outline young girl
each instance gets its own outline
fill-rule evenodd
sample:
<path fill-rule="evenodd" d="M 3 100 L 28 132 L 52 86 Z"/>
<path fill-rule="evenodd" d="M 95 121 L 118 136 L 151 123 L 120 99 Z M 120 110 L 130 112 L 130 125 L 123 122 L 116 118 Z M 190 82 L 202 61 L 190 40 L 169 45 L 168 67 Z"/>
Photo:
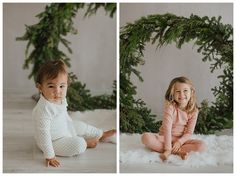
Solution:
<path fill-rule="evenodd" d="M 46 162 L 47 167 L 50 165 L 57 168 L 60 164 L 54 155 L 63 156 L 71 156 L 80 154 L 84 152 L 88 148 L 94 148 L 99 141 L 107 141 L 110 137 L 114 137 L 116 130 L 109 130 L 104 132 L 100 129 L 96 128 L 85 123 L 80 121 L 72 121 L 67 112 L 67 107 L 66 96 L 68 81 L 68 74 L 66 68 L 66 66 L 63 61 L 59 60 L 55 61 L 51 61 L 43 65 L 40 69 L 37 76 L 36 81 L 36 85 L 40 92 L 41 93 L 40 98 L 32 113 L 34 121 L 35 129 L 35 137 L 37 145 L 43 152 Z"/>
<path fill-rule="evenodd" d="M 187 159 L 189 152 L 194 151 L 199 152 L 205 150 L 205 145 L 203 141 L 192 139 L 190 139 L 192 134 L 193 134 L 197 119 L 198 114 L 198 110 L 196 102 L 195 90 L 192 83 L 188 78 L 184 77 L 177 77 L 172 80 L 166 92 L 165 97 L 166 102 L 164 110 L 164 116 L 163 120 L 162 125 L 159 130 L 159 134 L 149 133 L 144 133 L 142 136 L 142 142 L 146 147 L 151 149 L 160 153 L 160 157 L 163 161 L 168 159 L 170 154 L 176 154 L 180 156 L 183 160 Z"/>

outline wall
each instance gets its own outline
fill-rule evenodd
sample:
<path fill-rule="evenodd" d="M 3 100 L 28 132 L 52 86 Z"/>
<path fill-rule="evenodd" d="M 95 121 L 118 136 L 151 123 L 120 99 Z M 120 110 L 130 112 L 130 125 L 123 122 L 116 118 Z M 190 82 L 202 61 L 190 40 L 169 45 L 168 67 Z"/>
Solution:
<path fill-rule="evenodd" d="M 143 99 L 152 110 L 153 114 L 157 114 L 158 118 L 161 118 L 164 101 L 164 96 L 170 82 L 175 77 L 185 75 L 191 79 L 196 87 L 198 100 L 199 104 L 204 99 L 208 99 L 210 102 L 215 100 L 211 90 L 211 88 L 218 84 L 217 75 L 221 73 L 217 70 L 214 74 L 210 73 L 210 68 L 209 70 L 210 63 L 205 63 L 201 61 L 202 55 L 197 52 L 197 47 L 193 47 L 193 43 L 184 44 L 180 50 L 175 47 L 175 45 L 168 45 L 159 49 L 156 49 L 156 45 L 146 44 L 144 55 L 145 65 L 138 68 L 141 72 L 142 77 L 144 78 L 144 82 L 139 82 L 135 76 L 132 81 L 137 87 L 137 98 Z M 192 13 L 200 16 L 222 16 L 222 22 L 225 24 L 233 24 L 233 5 L 229 3 L 214 4 L 214 3 L 209 4 L 205 3 L 191 3 L 187 4 L 181 3 L 154 3 L 131 3 L 124 3 L 120 5 L 120 25 L 121 27 L 128 23 L 133 23 L 134 21 L 139 19 L 143 16 L 154 14 L 158 14 L 173 13 L 174 15 L 189 17 Z"/>
<path fill-rule="evenodd" d="M 194 82 L 197 92 L 198 102 L 201 102 L 204 98 L 214 102 L 214 96 L 212 95 L 211 88 L 218 84 L 217 75 L 221 72 L 210 73 L 209 64 L 201 61 L 202 55 L 197 53 L 196 48 L 191 44 L 184 44 L 181 50 L 176 49 L 175 45 L 169 45 L 160 49 L 156 50 L 156 46 L 148 43 L 145 49 L 145 58 L 146 64 L 139 69 L 144 80 L 143 84 L 133 77 L 133 82 L 138 88 L 138 93 L 137 98 L 142 98 L 152 110 L 154 114 L 161 116 L 164 99 L 164 95 L 171 79 L 177 76 L 184 75 L 188 76 Z M 86 84 L 93 94 L 111 93 L 112 89 L 112 83 L 116 76 L 116 17 L 112 18 L 105 14 L 104 10 L 100 9 L 95 16 L 88 18 L 83 18 L 84 11 L 78 13 L 74 21 L 76 29 L 78 27 L 79 35 L 70 35 L 66 38 L 72 43 L 71 47 L 73 51 L 73 55 L 68 55 L 71 59 L 72 68 L 69 70 L 74 72 L 82 82 Z M 28 80 L 27 77 L 31 71 L 22 69 L 25 57 L 24 52 L 25 52 L 26 42 L 16 42 L 15 38 L 24 34 L 25 30 L 25 24 L 30 25 L 37 23 L 38 19 L 34 16 L 44 10 L 45 4 L 33 3 L 29 4 L 25 3 L 16 4 L 12 3 L 3 3 L 3 92 L 14 92 L 27 93 L 31 94 L 36 92 L 33 80 Z M 192 3 L 188 4 L 178 3 L 177 4 L 171 3 L 121 3 L 120 8 L 120 26 L 124 26 L 128 22 L 133 22 L 143 16 L 155 14 L 173 13 L 177 15 L 189 17 L 192 13 L 201 16 L 217 16 L 221 15 L 223 23 L 228 24 L 233 24 L 233 5 L 229 3 L 222 3 L 218 4 L 212 3 Z"/>
<path fill-rule="evenodd" d="M 86 83 L 88 89 L 95 95 L 112 92 L 112 86 L 113 82 L 116 78 L 116 15 L 111 19 L 102 8 L 98 10 L 97 14 L 90 17 L 83 18 L 85 11 L 79 11 L 74 21 L 74 26 L 78 29 L 79 33 L 78 35 L 68 35 L 67 38 L 71 43 L 71 47 L 73 51 L 73 55 L 66 52 L 71 59 L 71 66 L 70 71 L 74 72 L 82 83 Z M 3 6 L 3 79 L 3 86 L 4 92 L 35 93 L 36 91 L 33 80 L 28 80 L 28 76 L 31 70 L 24 70 L 22 69 L 25 58 L 25 52 L 26 42 L 19 41 L 15 41 L 15 38 L 22 36 L 25 32 L 25 24 L 30 25 L 38 23 L 38 18 L 34 17 L 44 10 L 46 4 L 40 3 L 21 3 L 17 4 L 13 3 L 4 3 Z M 67 50 L 61 46 L 62 51 L 66 51 Z"/>

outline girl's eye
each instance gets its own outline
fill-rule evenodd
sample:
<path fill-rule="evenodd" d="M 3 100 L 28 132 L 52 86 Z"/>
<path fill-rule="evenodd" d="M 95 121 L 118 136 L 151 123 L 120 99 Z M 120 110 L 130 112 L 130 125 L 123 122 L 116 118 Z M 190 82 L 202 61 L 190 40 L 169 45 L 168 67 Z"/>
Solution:
<path fill-rule="evenodd" d="M 188 92 L 188 90 L 184 90 L 184 92 Z"/>
<path fill-rule="evenodd" d="M 48 86 L 49 88 L 53 88 L 53 86 Z"/>
<path fill-rule="evenodd" d="M 66 86 L 62 85 L 61 84 L 60 88 L 64 88 Z"/>

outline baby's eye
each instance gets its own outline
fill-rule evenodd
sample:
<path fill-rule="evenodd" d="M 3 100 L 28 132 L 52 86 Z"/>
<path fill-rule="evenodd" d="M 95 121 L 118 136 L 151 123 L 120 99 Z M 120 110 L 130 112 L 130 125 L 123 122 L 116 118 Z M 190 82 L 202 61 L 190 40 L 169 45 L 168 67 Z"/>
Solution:
<path fill-rule="evenodd" d="M 188 92 L 188 90 L 184 90 L 184 92 Z"/>
<path fill-rule="evenodd" d="M 61 85 L 60 88 L 64 88 L 65 86 L 66 85 Z"/>
<path fill-rule="evenodd" d="M 53 88 L 53 86 L 48 86 L 48 88 Z"/>

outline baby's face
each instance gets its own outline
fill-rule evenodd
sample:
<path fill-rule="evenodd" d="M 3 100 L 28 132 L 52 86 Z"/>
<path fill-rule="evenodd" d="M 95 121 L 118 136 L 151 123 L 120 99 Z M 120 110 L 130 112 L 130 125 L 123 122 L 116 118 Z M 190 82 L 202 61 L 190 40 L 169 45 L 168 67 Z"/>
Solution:
<path fill-rule="evenodd" d="M 43 83 L 38 85 L 39 90 L 40 90 L 45 98 L 49 101 L 56 104 L 61 104 L 63 98 L 65 98 L 67 91 L 67 86 L 68 88 L 67 81 L 68 77 L 67 74 L 61 73 L 54 79 L 50 80 L 44 80 L 44 82 Z"/>

